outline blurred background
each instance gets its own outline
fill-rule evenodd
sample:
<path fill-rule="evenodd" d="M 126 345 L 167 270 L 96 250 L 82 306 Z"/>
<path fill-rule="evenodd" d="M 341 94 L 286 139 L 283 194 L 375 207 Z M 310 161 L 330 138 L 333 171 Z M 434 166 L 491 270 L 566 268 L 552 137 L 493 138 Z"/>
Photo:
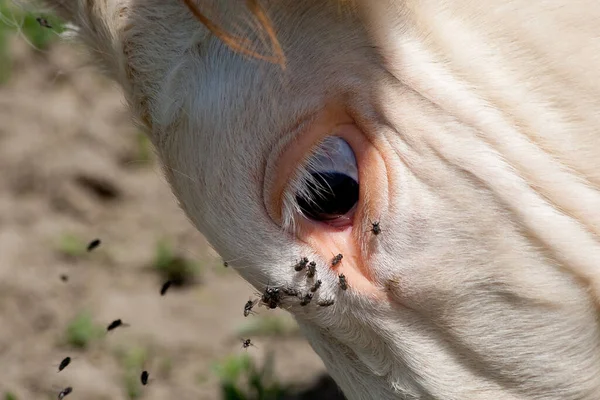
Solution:
<path fill-rule="evenodd" d="M 119 89 L 90 66 L 81 49 L 58 39 L 64 25 L 50 14 L 15 7 L 11 0 L 0 0 L 0 249 L 0 400 L 56 399 L 61 389 L 73 387 L 66 399 L 180 399 L 258 400 L 285 399 L 344 399 L 326 374 L 320 360 L 301 336 L 292 318 L 283 311 L 255 307 L 257 314 L 243 317 L 244 304 L 257 293 L 228 268 L 187 221 L 167 186 L 149 141 L 132 124 Z M 129 325 L 107 332 L 107 326 L 117 318 Z M 144 387 L 139 380 L 143 369 L 149 372 L 149 382 Z M 162 297 L 160 291 L 166 280 L 176 281 Z M 72 362 L 58 373 L 59 364 L 67 356 Z M 89 242 L 100 239 L 99 247 L 87 252 Z M 243 349 L 242 340 L 250 338 L 254 345 Z"/>

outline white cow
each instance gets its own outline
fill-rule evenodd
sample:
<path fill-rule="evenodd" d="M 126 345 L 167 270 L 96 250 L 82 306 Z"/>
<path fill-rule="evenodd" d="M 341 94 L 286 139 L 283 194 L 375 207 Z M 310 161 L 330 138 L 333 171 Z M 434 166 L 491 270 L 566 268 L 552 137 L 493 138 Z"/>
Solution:
<path fill-rule="evenodd" d="M 264 292 L 266 286 L 282 288 L 268 300 L 294 314 L 308 339 L 349 399 L 600 399 L 600 331 L 598 310 L 600 265 L 600 2 L 593 0 L 266 0 L 260 2 L 225 0 L 47 0 L 80 28 L 80 34 L 98 63 L 122 86 L 134 115 L 146 129 L 166 167 L 166 175 L 185 212 L 215 248 L 250 283 Z M 293 266 L 304 257 L 316 263 L 316 277 L 306 277 L 310 265 Z M 311 300 L 306 294 L 317 280 L 323 281 Z M 338 263 L 331 262 L 336 254 L 344 255 Z"/>

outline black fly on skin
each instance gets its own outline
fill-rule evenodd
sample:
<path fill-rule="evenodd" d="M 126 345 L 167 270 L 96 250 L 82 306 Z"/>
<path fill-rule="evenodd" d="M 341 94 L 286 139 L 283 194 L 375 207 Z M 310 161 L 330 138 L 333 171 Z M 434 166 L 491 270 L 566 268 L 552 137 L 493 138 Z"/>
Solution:
<path fill-rule="evenodd" d="M 341 261 L 343 259 L 343 255 L 341 254 L 337 254 L 332 260 L 332 261 L 331 265 L 334 266 L 338 265 Z"/>
<path fill-rule="evenodd" d="M 372 227 L 369 231 L 373 233 L 374 235 L 378 235 L 381 233 L 380 222 L 378 221 L 371 223 Z"/>
<path fill-rule="evenodd" d="M 317 280 L 314 285 L 310 288 L 310 291 L 314 293 L 315 292 L 321 287 L 322 283 L 322 281 L 321 280 Z"/>
<path fill-rule="evenodd" d="M 311 292 L 307 293 L 302 297 L 302 298 L 300 302 L 300 306 L 305 306 L 309 304 L 312 300 L 313 296 L 313 293 L 309 293 Z"/>
<path fill-rule="evenodd" d="M 316 272 L 316 263 L 313 261 L 309 263 L 307 272 L 307 276 L 308 278 L 312 278 L 315 276 Z"/>
<path fill-rule="evenodd" d="M 346 291 L 348 287 L 348 284 L 346 278 L 344 274 L 340 274 L 339 277 L 339 285 L 342 290 Z"/>

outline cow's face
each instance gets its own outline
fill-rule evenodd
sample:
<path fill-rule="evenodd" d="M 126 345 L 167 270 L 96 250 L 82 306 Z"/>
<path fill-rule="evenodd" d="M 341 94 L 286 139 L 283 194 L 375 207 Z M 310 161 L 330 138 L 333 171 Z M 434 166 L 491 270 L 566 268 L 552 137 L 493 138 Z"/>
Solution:
<path fill-rule="evenodd" d="M 350 399 L 432 398 L 439 399 L 593 399 L 600 387 L 600 350 L 596 308 L 588 290 L 593 283 L 589 267 L 597 258 L 596 230 L 577 217 L 597 212 L 565 198 L 558 188 L 584 188 L 547 156 L 549 152 L 521 133 L 535 127 L 541 115 L 524 115 L 526 87 L 498 88 L 484 78 L 496 74 L 503 83 L 520 78 L 520 62 L 516 53 L 493 53 L 474 28 L 473 43 L 454 43 L 434 26 L 453 19 L 409 2 L 393 2 L 384 11 L 361 6 L 354 12 L 328 0 L 270 1 L 265 4 L 286 57 L 286 68 L 233 54 L 221 41 L 209 34 L 183 5 L 158 0 L 129 2 L 127 8 L 112 7 L 122 20 L 111 28 L 125 58 L 114 70 L 139 115 L 150 127 L 169 180 L 185 212 L 225 260 L 255 287 L 264 292 L 266 286 L 297 290 L 300 296 L 282 294 L 275 302 L 295 315 L 313 346 Z M 213 3 L 213 19 L 225 10 L 233 29 L 256 25 L 245 7 Z M 296 265 L 305 257 L 317 264 L 315 277 Z M 474 56 L 474 81 L 468 80 L 465 54 Z M 257 53 L 268 51 L 268 38 L 257 35 Z M 588 204 L 595 204 L 596 190 L 582 191 Z M 455 24 L 457 37 L 465 39 L 465 25 Z M 509 68 L 500 72 L 496 57 L 504 57 Z M 310 290 L 319 279 L 322 286 L 314 292 Z"/>

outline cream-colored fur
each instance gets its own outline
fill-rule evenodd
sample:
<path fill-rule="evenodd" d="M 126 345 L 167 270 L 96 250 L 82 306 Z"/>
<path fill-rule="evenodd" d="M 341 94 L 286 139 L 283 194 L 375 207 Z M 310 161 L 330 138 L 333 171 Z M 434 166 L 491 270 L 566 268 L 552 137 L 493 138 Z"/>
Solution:
<path fill-rule="evenodd" d="M 274 23 L 288 62 L 286 70 L 234 54 L 199 23 L 179 0 L 47 0 L 81 28 L 80 35 L 104 69 L 122 85 L 135 117 L 146 127 L 166 167 L 166 174 L 185 212 L 216 249 L 254 286 L 292 284 L 291 261 L 313 251 L 281 231 L 264 210 L 262 188 L 266 164 L 289 126 L 302 115 L 319 110 L 328 100 L 342 98 L 386 146 L 390 203 L 388 210 L 380 210 L 383 231 L 369 264 L 377 273 L 377 284 L 390 290 L 390 301 L 375 301 L 350 292 L 340 297 L 334 273 L 320 264 L 318 273 L 324 284 L 317 297 L 337 299 L 333 308 L 289 306 L 313 346 L 349 399 L 600 399 L 600 331 L 597 308 L 600 283 L 600 3 L 596 0 L 358 0 L 356 13 L 341 9 L 335 0 L 271 0 L 262 2 Z M 200 1 L 208 16 L 251 35 L 254 23 L 242 1 Z"/>

